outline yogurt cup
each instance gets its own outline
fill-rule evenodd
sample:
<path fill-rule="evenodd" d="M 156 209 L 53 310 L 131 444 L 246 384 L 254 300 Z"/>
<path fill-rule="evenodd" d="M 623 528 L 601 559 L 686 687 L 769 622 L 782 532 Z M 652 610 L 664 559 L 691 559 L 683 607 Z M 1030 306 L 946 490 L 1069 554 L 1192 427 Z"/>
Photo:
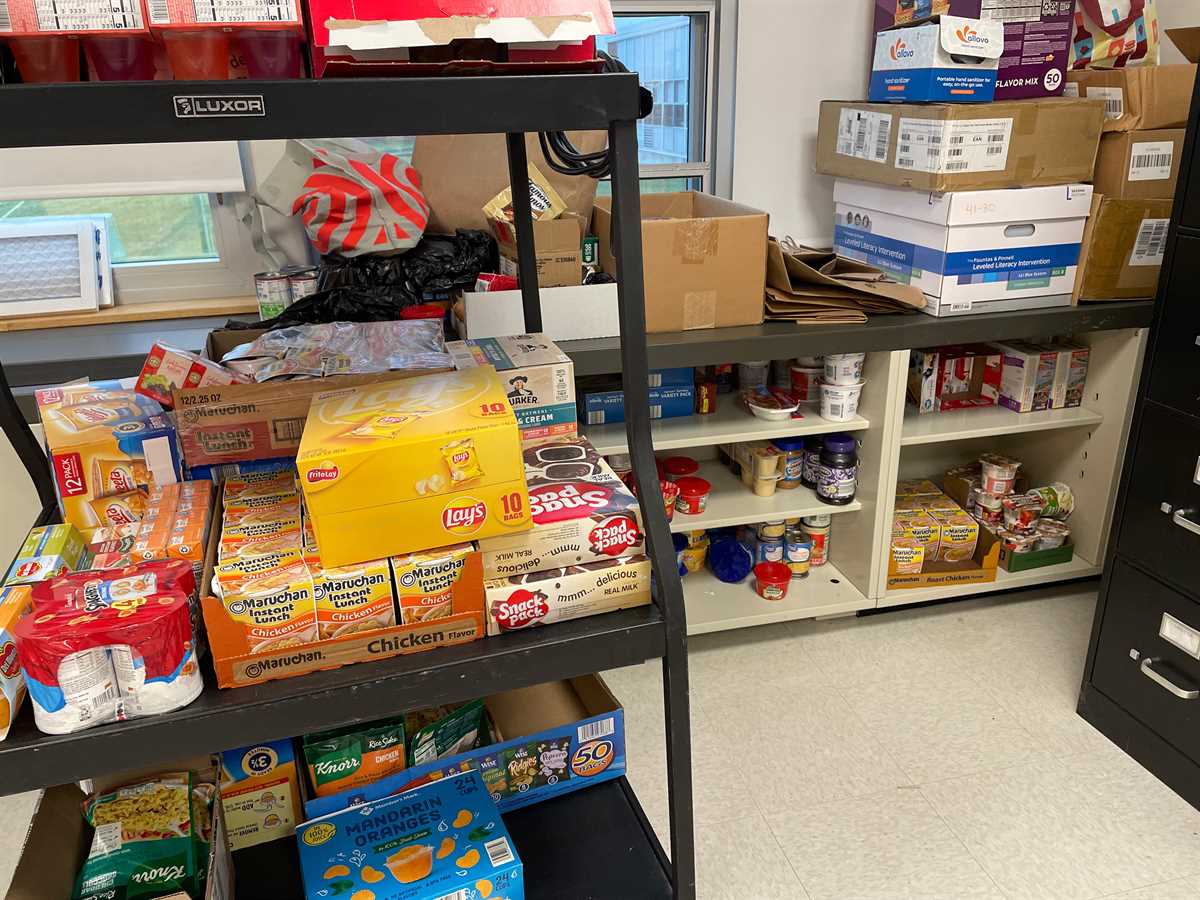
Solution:
<path fill-rule="evenodd" d="M 685 477 L 678 480 L 676 484 L 680 492 L 676 502 L 676 511 L 685 515 L 698 515 L 705 511 L 709 495 L 711 491 L 711 483 L 704 478 L 696 477 Z"/>
<path fill-rule="evenodd" d="M 779 601 L 785 598 L 790 584 L 792 573 L 790 568 L 782 562 L 759 562 L 754 568 L 756 590 L 761 598 L 771 601 Z"/>
<path fill-rule="evenodd" d="M 851 421 L 856 418 L 861 395 L 865 382 L 861 381 L 853 384 L 839 384 L 822 381 L 820 385 L 820 416 L 828 421 L 839 422 Z"/>
<path fill-rule="evenodd" d="M 1056 520 L 1046 519 L 1038 522 L 1037 533 L 1037 550 L 1044 550 L 1055 549 L 1064 545 L 1069 537 L 1071 529 L 1065 524 Z"/>
<path fill-rule="evenodd" d="M 800 356 L 796 358 L 794 365 L 797 367 L 812 368 L 823 368 L 824 360 L 823 356 L 818 355 L 816 356 Z"/>
<path fill-rule="evenodd" d="M 982 490 L 1003 496 L 1012 493 L 1017 471 L 1021 465 L 1020 462 L 998 454 L 989 453 L 979 457 L 982 470 Z"/>
<path fill-rule="evenodd" d="M 862 381 L 865 353 L 830 354 L 823 358 L 824 382 L 839 385 L 854 385 Z"/>
<path fill-rule="evenodd" d="M 817 405 L 820 401 L 820 385 L 824 372 L 823 366 L 808 367 L 793 365 L 791 369 L 791 380 L 790 389 L 800 403 L 806 405 Z"/>

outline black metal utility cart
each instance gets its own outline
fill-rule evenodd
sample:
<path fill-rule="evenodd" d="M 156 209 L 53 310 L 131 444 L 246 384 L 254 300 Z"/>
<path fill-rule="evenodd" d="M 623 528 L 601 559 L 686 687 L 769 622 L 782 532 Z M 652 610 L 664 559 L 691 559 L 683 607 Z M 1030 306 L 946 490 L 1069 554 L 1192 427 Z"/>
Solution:
<path fill-rule="evenodd" d="M 684 603 L 669 527 L 661 504 L 647 503 L 643 514 L 657 587 L 653 605 L 419 654 L 232 690 L 218 690 L 210 674 L 200 699 L 176 712 L 61 736 L 40 734 L 26 711 L 0 746 L 0 794 L 7 794 L 360 721 L 662 658 L 671 823 L 671 853 L 668 859 L 625 778 L 521 810 L 505 817 L 526 867 L 529 900 L 624 900 L 695 896 L 688 679 Z M 636 128 L 641 110 L 637 75 L 615 74 L 306 81 L 102 83 L 0 87 L 0 147 L 436 134 L 506 133 L 512 184 L 526 180 L 526 132 L 607 130 L 611 149 L 615 255 L 619 273 L 620 359 L 626 390 L 627 433 L 641 497 L 654 497 L 660 491 L 651 447 Z M 302 897 L 294 847 L 286 840 L 236 853 L 239 900 L 291 900 Z M 0 423 L 38 488 L 44 522 L 55 516 L 54 490 L 45 454 L 27 424 L 0 369 Z M 528 193 L 513 192 L 526 329 L 539 332 L 541 321 Z"/>

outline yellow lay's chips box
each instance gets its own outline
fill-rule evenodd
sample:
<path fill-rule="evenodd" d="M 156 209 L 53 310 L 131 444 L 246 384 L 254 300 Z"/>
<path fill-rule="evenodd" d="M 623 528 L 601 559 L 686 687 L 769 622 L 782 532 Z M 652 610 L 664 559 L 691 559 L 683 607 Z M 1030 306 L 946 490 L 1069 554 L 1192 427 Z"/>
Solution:
<path fill-rule="evenodd" d="M 301 485 L 325 566 L 339 566 L 488 537 L 527 531 L 531 526 L 529 502 L 517 422 L 497 374 L 490 365 L 467 370 L 365 385 L 315 395 L 309 412 L 297 460 Z"/>

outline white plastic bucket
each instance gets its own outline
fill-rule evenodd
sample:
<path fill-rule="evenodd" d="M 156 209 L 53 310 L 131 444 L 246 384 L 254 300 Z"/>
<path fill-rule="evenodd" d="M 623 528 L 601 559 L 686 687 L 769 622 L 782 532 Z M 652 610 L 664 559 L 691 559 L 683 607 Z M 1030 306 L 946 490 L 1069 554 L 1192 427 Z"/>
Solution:
<path fill-rule="evenodd" d="M 836 385 L 854 385 L 862 381 L 865 353 L 842 354 L 828 355 L 824 357 L 824 381 L 829 384 Z"/>
<path fill-rule="evenodd" d="M 856 418 L 862 390 L 865 384 L 865 380 L 856 384 L 831 384 L 823 381 L 820 386 L 821 394 L 821 417 L 829 421 L 838 422 L 846 422 Z"/>

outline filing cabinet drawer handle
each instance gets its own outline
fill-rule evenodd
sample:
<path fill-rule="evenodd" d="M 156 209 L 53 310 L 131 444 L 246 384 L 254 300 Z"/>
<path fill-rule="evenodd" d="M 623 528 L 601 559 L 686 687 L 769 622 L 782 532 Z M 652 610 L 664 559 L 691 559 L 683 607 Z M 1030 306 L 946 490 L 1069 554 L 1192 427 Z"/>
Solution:
<path fill-rule="evenodd" d="M 1200 535 L 1200 525 L 1188 518 L 1187 513 L 1192 512 L 1192 510 L 1181 509 L 1174 512 L 1172 518 L 1174 524 L 1196 535 Z"/>
<path fill-rule="evenodd" d="M 1140 664 L 1140 669 L 1143 674 L 1178 698 L 1185 700 L 1195 700 L 1200 698 L 1200 690 L 1193 689 L 1189 690 L 1180 687 L 1151 667 L 1156 660 L 1150 657 L 1144 657 Z"/>

